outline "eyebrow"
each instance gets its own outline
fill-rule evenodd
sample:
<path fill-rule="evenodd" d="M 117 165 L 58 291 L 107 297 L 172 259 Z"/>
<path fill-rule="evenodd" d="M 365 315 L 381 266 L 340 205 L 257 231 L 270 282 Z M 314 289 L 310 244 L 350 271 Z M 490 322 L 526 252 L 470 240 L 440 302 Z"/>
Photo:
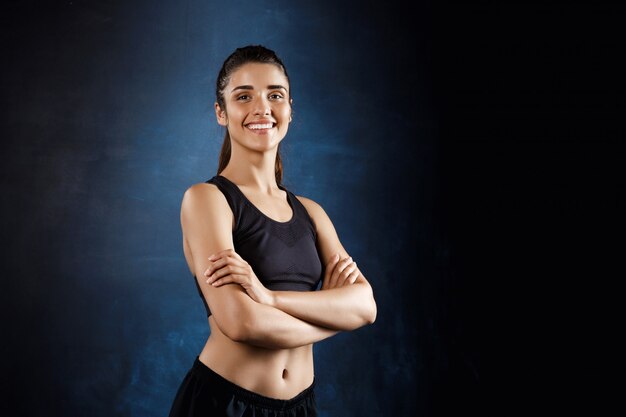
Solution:
<path fill-rule="evenodd" d="M 241 85 L 243 86 L 238 86 L 234 88 L 231 92 L 231 93 L 236 91 L 237 90 L 254 90 L 254 87 L 251 85 Z M 284 86 L 278 85 L 268 85 L 267 88 L 272 90 L 279 89 L 283 89 L 285 92 L 289 91 Z"/>

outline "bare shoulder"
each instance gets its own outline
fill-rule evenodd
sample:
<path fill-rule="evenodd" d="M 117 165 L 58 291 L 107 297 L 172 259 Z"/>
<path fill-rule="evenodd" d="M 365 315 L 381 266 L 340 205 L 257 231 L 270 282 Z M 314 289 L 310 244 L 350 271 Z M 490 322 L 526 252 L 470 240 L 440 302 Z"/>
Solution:
<path fill-rule="evenodd" d="M 315 227 L 317 235 L 317 242 L 321 257 L 325 265 L 334 253 L 340 253 L 344 257 L 348 256 L 340 241 L 335 228 L 330 218 L 320 204 L 309 198 L 295 195 L 306 209 Z"/>
<path fill-rule="evenodd" d="M 307 197 L 296 195 L 296 196 L 301 203 L 306 206 L 307 205 L 319 205 L 315 201 Z"/>
<path fill-rule="evenodd" d="M 215 184 L 207 183 L 196 183 L 187 188 L 184 193 L 181 204 L 181 216 L 186 214 L 194 217 L 198 216 L 205 218 L 210 216 L 217 217 L 222 219 L 226 218 L 233 219 L 233 214 L 224 195 Z"/>
<path fill-rule="evenodd" d="M 198 197 L 203 196 L 211 198 L 211 197 L 221 193 L 216 185 L 211 183 L 201 182 L 203 183 L 196 183 L 190 186 L 186 189 L 184 193 L 184 197 L 188 196 L 193 197 Z"/>
<path fill-rule="evenodd" d="M 296 195 L 296 198 L 300 201 L 307 211 L 318 231 L 324 228 L 332 227 L 332 223 L 328 215 L 321 205 L 314 200 L 307 197 Z"/>
<path fill-rule="evenodd" d="M 297 199 L 301 202 L 308 212 L 315 226 L 317 234 L 317 245 L 320 257 L 324 265 L 328 264 L 334 254 L 339 254 L 341 260 L 350 256 L 341 242 L 334 225 L 329 216 L 325 211 L 320 204 L 309 198 L 295 195 Z M 361 273 L 355 282 L 364 283 L 369 286 L 367 279 Z"/>
<path fill-rule="evenodd" d="M 296 198 L 300 201 L 307 211 L 313 222 L 316 227 L 320 222 L 324 220 L 323 217 L 327 217 L 327 216 L 322 206 L 313 200 L 307 197 L 296 195 Z"/>
<path fill-rule="evenodd" d="M 184 193 L 182 203 L 184 205 L 213 204 L 218 204 L 222 199 L 225 203 L 226 201 L 224 196 L 216 185 L 209 183 L 196 183 L 187 188 Z"/>

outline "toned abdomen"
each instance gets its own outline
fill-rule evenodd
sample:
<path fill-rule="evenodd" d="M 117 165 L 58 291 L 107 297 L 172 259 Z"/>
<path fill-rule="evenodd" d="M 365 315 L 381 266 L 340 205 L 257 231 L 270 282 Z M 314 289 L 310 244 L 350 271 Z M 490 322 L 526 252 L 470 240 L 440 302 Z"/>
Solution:
<path fill-rule="evenodd" d="M 314 376 L 313 357 L 312 345 L 289 349 L 266 349 L 234 341 L 225 336 L 215 323 L 213 317 L 209 315 L 209 323 L 211 330 L 211 334 L 199 356 L 201 362 L 226 379 L 246 389 L 268 397 L 280 399 L 290 399 L 311 385 Z"/>

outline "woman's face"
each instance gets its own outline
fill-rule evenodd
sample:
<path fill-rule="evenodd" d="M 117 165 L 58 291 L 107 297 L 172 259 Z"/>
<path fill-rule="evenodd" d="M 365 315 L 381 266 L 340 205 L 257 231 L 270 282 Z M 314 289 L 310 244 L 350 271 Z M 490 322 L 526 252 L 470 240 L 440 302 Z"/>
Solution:
<path fill-rule="evenodd" d="M 281 69 L 277 65 L 261 63 L 249 63 L 242 66 L 232 73 L 230 80 L 223 92 L 225 105 L 225 109 L 221 109 L 216 102 L 215 106 L 216 114 L 219 124 L 227 127 L 232 140 L 247 148 L 262 151 L 277 147 L 280 142 L 286 135 L 291 117 L 291 102 L 288 81 Z"/>

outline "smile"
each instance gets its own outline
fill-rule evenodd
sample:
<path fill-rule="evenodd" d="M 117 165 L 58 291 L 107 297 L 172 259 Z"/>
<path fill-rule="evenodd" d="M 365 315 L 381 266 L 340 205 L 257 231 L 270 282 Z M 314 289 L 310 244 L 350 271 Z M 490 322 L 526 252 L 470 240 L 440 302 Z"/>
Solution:
<path fill-rule="evenodd" d="M 261 124 L 255 123 L 253 124 L 248 124 L 247 127 L 248 128 L 252 130 L 257 130 L 270 129 L 275 125 L 272 123 L 267 123 Z"/>

